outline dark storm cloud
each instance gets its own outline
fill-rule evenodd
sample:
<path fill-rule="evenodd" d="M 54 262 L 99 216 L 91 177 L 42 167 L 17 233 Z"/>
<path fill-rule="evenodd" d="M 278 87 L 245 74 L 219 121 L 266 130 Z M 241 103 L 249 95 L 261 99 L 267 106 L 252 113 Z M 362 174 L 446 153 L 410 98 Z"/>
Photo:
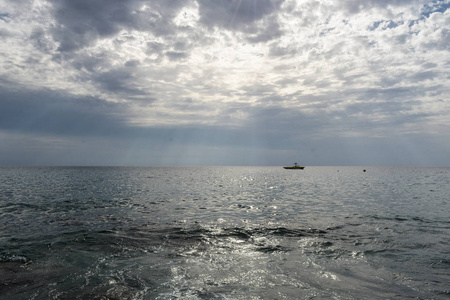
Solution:
<path fill-rule="evenodd" d="M 0 131 L 21 134 L 32 134 L 36 136 L 58 136 L 66 138 L 84 137 L 89 138 L 114 139 L 118 138 L 128 142 L 137 139 L 145 140 L 150 143 L 171 143 L 185 145 L 205 145 L 224 146 L 230 143 L 240 146 L 250 145 L 254 132 L 235 128 L 224 128 L 220 126 L 204 126 L 188 125 L 181 127 L 176 125 L 172 126 L 138 127 L 128 124 L 128 117 L 124 112 L 128 109 L 127 104 L 113 103 L 92 97 L 80 97 L 44 89 L 37 91 L 31 91 L 19 87 L 15 89 L 0 88 Z M 202 108 L 190 99 L 186 99 L 184 104 L 177 108 L 186 111 L 195 108 L 194 113 Z"/>
<path fill-rule="evenodd" d="M 0 92 L 2 96 L 0 99 L 0 130 L 28 133 L 40 133 L 62 135 L 124 135 L 124 120 L 120 118 L 120 113 L 123 109 L 122 105 L 106 102 L 95 98 L 85 97 L 77 97 L 57 92 L 47 90 L 33 91 L 23 89 L 19 90 L 14 90 L 2 88 Z"/>
<path fill-rule="evenodd" d="M 100 53 L 100 55 L 92 55 L 88 53 L 83 52 L 75 54 L 70 56 L 66 55 L 62 56 L 55 56 L 54 59 L 57 60 L 61 60 L 64 58 L 68 60 L 75 69 L 81 70 L 83 69 L 89 72 L 96 72 L 96 69 L 109 69 L 111 62 L 108 53 Z"/>
<path fill-rule="evenodd" d="M 89 79 L 94 81 L 98 87 L 105 91 L 118 94 L 124 94 L 129 96 L 144 95 L 148 94 L 139 88 L 134 86 L 136 78 L 132 71 L 126 70 L 126 68 L 120 68 L 118 69 L 114 69 L 104 72 L 95 73 L 90 76 Z"/>
<path fill-rule="evenodd" d="M 221 27 L 230 28 L 234 28 L 240 25 L 253 23 L 268 14 L 272 13 L 277 9 L 278 9 L 282 1 L 261 0 L 230 0 L 226 1 L 220 0 L 199 0 L 201 21 L 206 24 L 212 26 L 216 25 Z"/>
<path fill-rule="evenodd" d="M 101 53 L 97 55 L 94 55 L 84 52 L 68 55 L 63 55 L 65 60 L 66 58 L 74 68 L 81 71 L 77 77 L 77 81 L 94 84 L 99 90 L 124 96 L 128 99 L 131 97 L 139 95 L 149 95 L 149 92 L 144 91 L 143 88 L 138 86 L 139 79 L 137 73 L 140 66 L 140 61 L 131 59 L 123 63 L 123 65 L 115 64 L 109 53 Z"/>
<path fill-rule="evenodd" d="M 251 42 L 264 42 L 280 36 L 282 33 L 275 17 L 268 18 L 266 23 L 261 24 L 257 24 L 258 21 L 277 12 L 284 0 L 232 0 L 228 1 L 216 0 L 211 1 L 207 0 L 198 0 L 199 6 L 200 22 L 209 27 L 215 26 L 232 30 L 240 31 L 250 35 L 246 38 Z"/>
<path fill-rule="evenodd" d="M 34 46 L 41 51 L 46 52 L 51 50 L 54 48 L 54 44 L 52 40 L 46 32 L 41 28 L 35 28 L 30 36 L 30 39 Z"/>
<path fill-rule="evenodd" d="M 172 20 L 175 15 L 184 4 L 184 1 L 149 1 L 127 0 L 51 0 L 54 6 L 54 13 L 57 23 L 52 33 L 55 40 L 60 42 L 59 50 L 62 52 L 68 52 L 82 48 L 91 44 L 100 38 L 112 36 L 123 29 L 143 31 L 150 31 L 157 36 L 173 33 L 174 27 Z M 147 7 L 143 10 L 145 4 Z"/>

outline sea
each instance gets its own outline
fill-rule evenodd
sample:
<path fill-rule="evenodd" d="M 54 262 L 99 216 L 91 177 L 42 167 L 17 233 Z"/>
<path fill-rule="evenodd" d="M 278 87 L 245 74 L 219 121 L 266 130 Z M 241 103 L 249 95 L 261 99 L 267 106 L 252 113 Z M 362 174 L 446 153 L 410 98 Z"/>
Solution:
<path fill-rule="evenodd" d="M 280 167 L 0 167 L 0 299 L 450 299 L 450 167 L 321 167 L 307 166 L 304 170 L 286 170 Z"/>

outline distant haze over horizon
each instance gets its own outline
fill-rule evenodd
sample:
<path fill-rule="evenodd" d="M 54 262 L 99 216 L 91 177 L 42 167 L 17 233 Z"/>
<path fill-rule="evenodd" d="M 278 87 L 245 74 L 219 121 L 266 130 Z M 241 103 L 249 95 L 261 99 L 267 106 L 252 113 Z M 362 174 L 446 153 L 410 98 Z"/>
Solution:
<path fill-rule="evenodd" d="M 225 1 L 189 0 L 183 1 L 99 0 L 0 0 L 0 166 L 282 166 L 297 163 L 308 166 L 450 166 L 450 1 L 390 0 L 375 1 L 349 0 L 237 0 Z"/>
<path fill-rule="evenodd" d="M 290 166 L 287 164 L 285 165 L 18 165 L 0 166 L 0 168 L 9 169 L 18 169 L 25 168 L 32 169 L 36 168 L 38 169 L 43 168 L 56 169 L 60 168 L 64 169 L 77 168 L 104 168 L 108 169 L 121 168 L 125 169 L 130 168 L 153 168 L 157 169 L 166 168 L 235 168 L 268 168 L 275 169 L 280 168 L 281 171 L 284 166 Z M 346 166 L 338 165 L 315 165 L 311 166 L 307 165 L 305 169 L 296 171 L 288 170 L 282 170 L 286 172 L 302 172 L 308 168 L 308 170 L 316 168 L 333 168 L 338 172 L 346 169 L 359 170 L 363 172 L 369 172 L 370 170 L 391 169 L 401 170 L 402 169 L 428 168 L 439 169 L 443 169 L 450 168 L 450 166 L 402 166 L 362 165 L 344 165 Z"/>

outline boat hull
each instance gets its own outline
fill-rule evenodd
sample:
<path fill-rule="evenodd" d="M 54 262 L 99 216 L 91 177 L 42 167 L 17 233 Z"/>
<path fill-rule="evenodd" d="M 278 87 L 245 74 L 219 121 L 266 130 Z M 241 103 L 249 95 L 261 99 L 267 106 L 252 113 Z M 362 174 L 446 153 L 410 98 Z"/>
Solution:
<path fill-rule="evenodd" d="M 292 167 L 282 167 L 285 169 L 300 169 L 301 170 L 305 168 L 302 166 L 294 166 Z"/>

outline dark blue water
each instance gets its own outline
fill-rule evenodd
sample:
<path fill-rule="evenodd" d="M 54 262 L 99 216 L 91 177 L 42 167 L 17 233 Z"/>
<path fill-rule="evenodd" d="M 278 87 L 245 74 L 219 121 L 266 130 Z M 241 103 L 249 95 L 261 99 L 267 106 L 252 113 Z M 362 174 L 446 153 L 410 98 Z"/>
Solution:
<path fill-rule="evenodd" d="M 0 168 L 0 298 L 5 299 L 368 299 L 450 299 L 450 168 L 366 167 L 367 173 L 360 167 L 307 167 L 303 170 L 285 170 L 279 167 L 119 168 L 74 167 L 70 168 Z"/>

